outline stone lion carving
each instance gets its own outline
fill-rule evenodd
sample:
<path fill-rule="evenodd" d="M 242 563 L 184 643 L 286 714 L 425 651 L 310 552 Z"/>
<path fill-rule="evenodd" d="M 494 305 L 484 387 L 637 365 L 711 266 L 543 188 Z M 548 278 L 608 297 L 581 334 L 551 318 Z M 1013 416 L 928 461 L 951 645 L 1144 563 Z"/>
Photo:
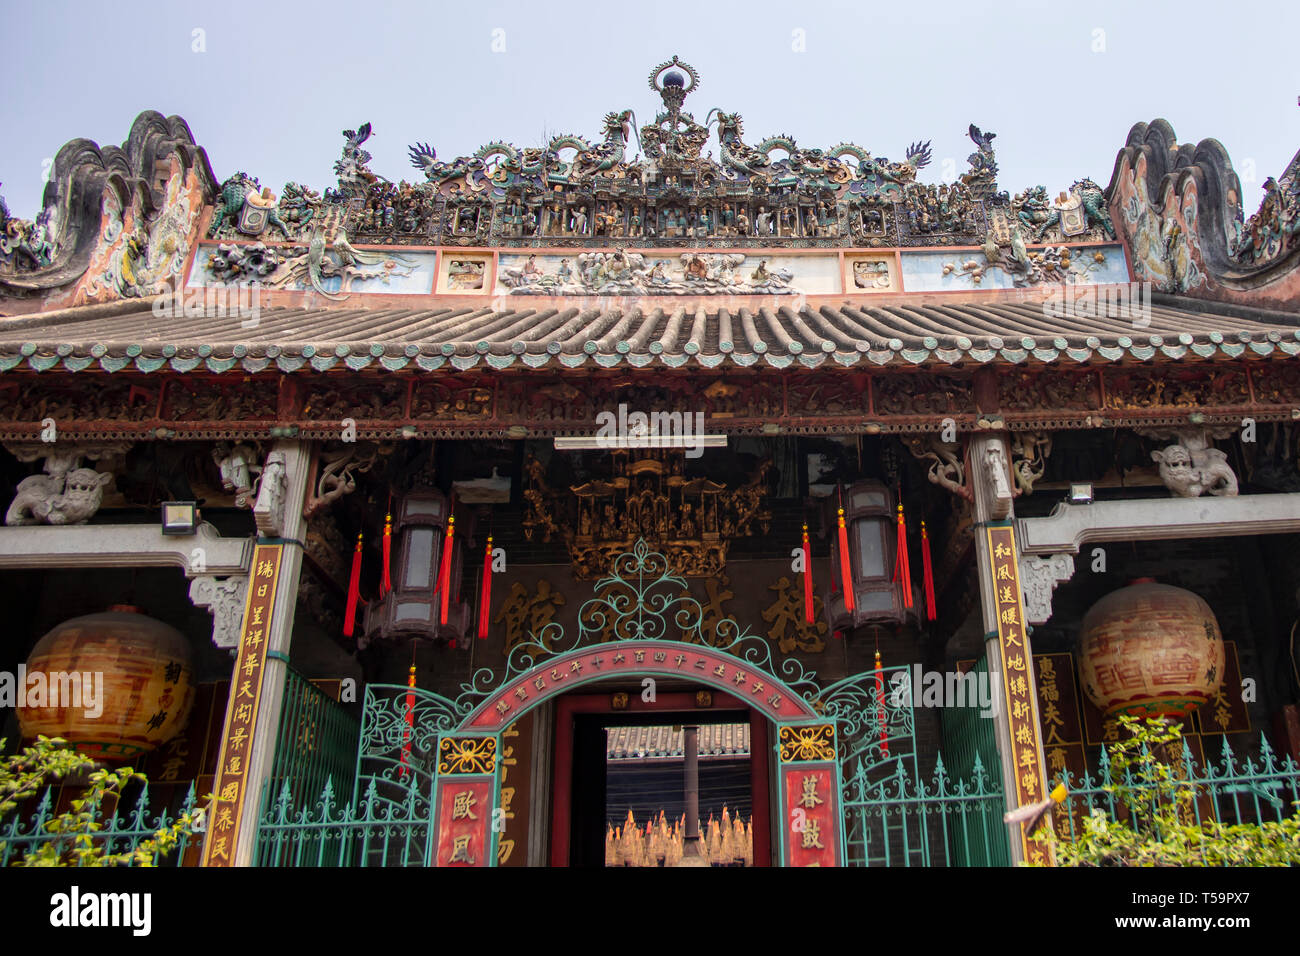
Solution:
<path fill-rule="evenodd" d="M 6 515 L 6 525 L 20 525 L 44 524 L 58 525 L 84 523 L 97 512 L 102 500 L 103 488 L 113 476 L 107 472 L 98 472 L 88 468 L 75 468 L 63 474 L 45 474 L 29 476 L 18 484 L 17 493 Z"/>
<path fill-rule="evenodd" d="M 1238 481 L 1228 462 L 1224 452 L 1209 445 L 1209 437 L 1202 432 L 1180 432 L 1175 434 L 1175 442 L 1160 450 L 1153 451 L 1150 456 L 1157 463 L 1160 476 L 1166 487 L 1176 495 L 1184 497 L 1198 497 L 1204 494 L 1234 496 L 1238 494 Z"/>

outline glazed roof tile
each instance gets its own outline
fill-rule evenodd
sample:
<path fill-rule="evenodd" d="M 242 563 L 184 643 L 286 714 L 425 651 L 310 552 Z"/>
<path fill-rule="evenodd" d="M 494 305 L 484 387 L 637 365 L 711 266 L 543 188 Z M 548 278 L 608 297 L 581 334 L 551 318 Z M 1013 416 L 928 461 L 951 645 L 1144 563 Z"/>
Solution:
<path fill-rule="evenodd" d="M 96 365 L 106 370 L 248 372 L 347 369 L 435 369 L 577 367 L 736 367 L 899 366 L 1069 361 L 1080 362 L 1300 355 L 1300 316 L 1160 297 L 1150 310 L 1149 323 L 1120 318 L 1048 315 L 1039 304 L 1010 302 L 971 303 L 936 300 L 883 304 L 845 302 L 839 305 L 715 308 L 636 306 L 604 308 L 557 307 L 496 309 L 465 306 L 421 309 L 264 308 L 255 326 L 234 317 L 155 315 L 150 309 L 94 318 L 37 316 L 0 322 L 0 372 L 16 369 L 80 371 Z"/>
<path fill-rule="evenodd" d="M 607 759 L 621 761 L 663 759 L 680 759 L 683 755 L 683 731 L 681 727 L 658 726 L 610 727 L 607 732 Z M 750 751 L 750 728 L 747 723 L 731 724 L 700 724 L 697 742 L 697 751 L 700 757 L 729 756 L 747 756 Z"/>

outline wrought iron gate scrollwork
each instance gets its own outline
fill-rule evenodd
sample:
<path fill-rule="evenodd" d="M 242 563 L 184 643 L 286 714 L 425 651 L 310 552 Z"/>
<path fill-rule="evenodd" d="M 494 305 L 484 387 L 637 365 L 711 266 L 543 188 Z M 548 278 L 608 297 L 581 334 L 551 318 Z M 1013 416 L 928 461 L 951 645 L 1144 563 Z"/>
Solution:
<path fill-rule="evenodd" d="M 782 680 L 790 689 L 814 706 L 821 692 L 814 670 L 809 670 L 795 657 L 773 657 L 771 642 L 730 616 L 709 623 L 704 604 L 689 594 L 686 579 L 671 572 L 667 558 L 639 538 L 632 550 L 616 556 L 611 563 L 611 573 L 593 584 L 595 595 L 578 609 L 576 633 L 567 638 L 563 624 L 551 621 L 509 651 L 504 670 L 482 667 L 463 685 L 454 706 L 467 714 L 500 687 L 544 661 L 582 647 L 605 642 L 660 640 L 682 640 L 676 635 L 693 635 L 700 643 L 727 654 Z"/>

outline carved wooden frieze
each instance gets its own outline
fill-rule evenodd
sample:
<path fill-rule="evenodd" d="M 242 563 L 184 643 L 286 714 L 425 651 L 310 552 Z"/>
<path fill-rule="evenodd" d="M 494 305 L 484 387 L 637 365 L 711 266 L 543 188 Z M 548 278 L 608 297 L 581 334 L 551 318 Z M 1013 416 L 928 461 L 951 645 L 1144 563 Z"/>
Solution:
<path fill-rule="evenodd" d="M 466 382 L 458 378 L 449 380 L 444 383 L 436 382 L 421 385 L 416 388 L 411 414 L 416 418 L 429 418 L 454 421 L 487 420 L 494 416 L 494 387 L 490 379 L 480 377 L 476 380 Z"/>
<path fill-rule="evenodd" d="M 40 422 L 51 418 L 57 423 L 102 421 L 141 422 L 158 418 L 159 383 L 151 383 L 147 386 L 125 382 L 73 382 L 65 380 L 38 388 L 24 387 L 16 382 L 5 383 L 0 389 L 0 421 L 25 422 Z"/>
<path fill-rule="evenodd" d="M 602 414 L 626 405 L 629 411 L 701 413 L 706 431 L 731 434 L 907 432 L 938 431 L 950 418 L 963 433 L 982 426 L 1029 430 L 1180 424 L 1193 412 L 1215 423 L 1239 418 L 1245 410 L 1260 421 L 1289 420 L 1300 401 L 1300 372 L 1288 363 L 1259 362 L 1250 366 L 1209 363 L 1179 367 L 1079 369 L 1000 368 L 978 404 L 974 376 L 906 371 L 792 370 L 785 372 L 666 375 L 662 372 L 538 374 L 475 371 L 427 376 L 363 373 L 161 376 L 50 373 L 0 382 L 0 440 L 34 440 L 48 418 L 80 439 L 267 439 L 279 437 L 335 438 L 350 418 L 359 439 L 532 437 L 595 433 Z"/>
<path fill-rule="evenodd" d="M 969 414 L 976 410 L 972 381 L 968 379 L 929 373 L 916 373 L 911 375 L 875 376 L 872 381 L 874 412 L 879 415 L 915 416 Z"/>
<path fill-rule="evenodd" d="M 278 391 L 274 380 L 263 380 L 256 383 L 178 378 L 167 382 L 161 417 L 165 420 L 180 421 L 219 421 L 274 420 L 277 416 Z"/>
<path fill-rule="evenodd" d="M 1096 372 L 1053 372 L 1005 371 L 997 376 L 1000 409 L 1006 412 L 1015 412 L 1051 410 L 1092 410 L 1100 407 L 1100 396 Z"/>
<path fill-rule="evenodd" d="M 1300 406 L 1300 366 L 1292 363 L 1261 365 L 1251 369 L 1251 374 L 1255 401 L 1263 405 L 1276 404 L 1294 407 Z"/>
<path fill-rule="evenodd" d="M 1139 369 L 1105 372 L 1106 407 L 1127 410 L 1163 407 L 1232 406 L 1249 404 L 1249 389 L 1244 368 Z"/>
<path fill-rule="evenodd" d="M 331 378 L 313 385 L 309 390 L 302 411 L 302 419 L 310 421 L 340 421 L 348 417 L 355 421 L 395 421 L 407 418 L 407 383 L 396 380 L 360 380 Z"/>

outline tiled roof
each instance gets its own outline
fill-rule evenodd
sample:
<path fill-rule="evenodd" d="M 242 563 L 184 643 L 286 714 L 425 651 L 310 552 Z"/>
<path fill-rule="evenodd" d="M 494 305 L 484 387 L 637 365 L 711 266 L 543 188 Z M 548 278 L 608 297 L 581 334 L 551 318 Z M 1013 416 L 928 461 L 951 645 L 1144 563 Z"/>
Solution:
<path fill-rule="evenodd" d="M 26 318 L 0 322 L 0 372 L 25 366 L 38 371 L 100 367 L 106 370 L 248 372 L 377 368 L 389 370 L 568 367 L 787 367 L 925 365 L 1204 358 L 1300 354 L 1300 316 L 1212 306 L 1185 299 L 1159 301 L 1150 309 L 1149 324 L 1107 317 L 1052 317 L 1038 304 L 1007 302 L 976 303 L 934 300 L 885 305 L 845 302 L 837 306 L 726 308 L 536 308 L 330 309 L 265 308 L 253 328 L 236 317 L 181 317 L 144 311 L 90 318 Z"/>
<path fill-rule="evenodd" d="M 634 726 L 630 727 L 610 727 L 607 732 L 607 760 L 624 760 L 682 759 L 684 733 L 682 729 L 665 726 Z M 697 752 L 702 757 L 729 756 L 748 756 L 750 751 L 750 728 L 747 723 L 733 724 L 704 724 L 699 727 Z"/>

